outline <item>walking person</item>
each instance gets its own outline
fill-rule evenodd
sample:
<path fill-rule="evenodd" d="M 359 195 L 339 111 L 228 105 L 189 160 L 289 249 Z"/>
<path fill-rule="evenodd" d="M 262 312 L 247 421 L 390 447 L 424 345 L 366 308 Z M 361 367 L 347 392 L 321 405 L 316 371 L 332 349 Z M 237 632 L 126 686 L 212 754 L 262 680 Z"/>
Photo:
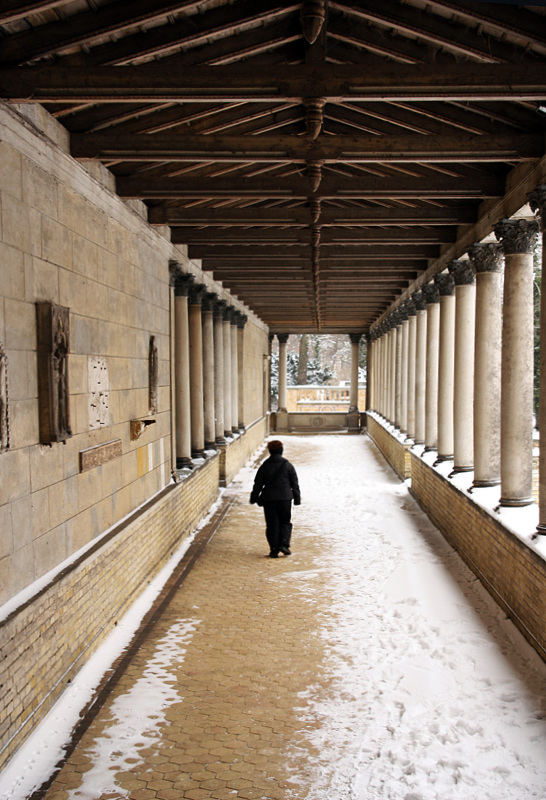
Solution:
<path fill-rule="evenodd" d="M 266 524 L 266 536 L 270 549 L 269 557 L 277 558 L 280 551 L 286 556 L 291 555 L 290 542 L 292 529 L 291 518 L 291 505 L 293 500 L 295 505 L 300 505 L 301 499 L 297 475 L 294 467 L 283 455 L 283 443 L 277 439 L 267 444 L 270 455 L 258 469 L 250 499 L 251 504 L 255 503 L 263 507 Z"/>

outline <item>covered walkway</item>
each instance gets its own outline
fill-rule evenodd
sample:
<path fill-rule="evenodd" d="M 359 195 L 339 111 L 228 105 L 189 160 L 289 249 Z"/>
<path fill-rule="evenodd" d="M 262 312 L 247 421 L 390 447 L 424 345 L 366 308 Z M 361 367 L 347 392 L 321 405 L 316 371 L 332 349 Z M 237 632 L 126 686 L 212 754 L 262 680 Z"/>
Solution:
<path fill-rule="evenodd" d="M 304 504 L 294 512 L 293 556 L 268 560 L 261 510 L 247 503 L 255 466 L 245 466 L 223 497 L 231 507 L 149 635 L 143 636 L 138 651 L 45 795 L 46 800 L 152 799 L 257 798 L 264 800 L 431 800 L 467 798 L 518 800 L 545 797 L 546 667 L 434 528 L 368 438 L 346 436 L 286 437 L 284 454 L 298 466 Z"/>

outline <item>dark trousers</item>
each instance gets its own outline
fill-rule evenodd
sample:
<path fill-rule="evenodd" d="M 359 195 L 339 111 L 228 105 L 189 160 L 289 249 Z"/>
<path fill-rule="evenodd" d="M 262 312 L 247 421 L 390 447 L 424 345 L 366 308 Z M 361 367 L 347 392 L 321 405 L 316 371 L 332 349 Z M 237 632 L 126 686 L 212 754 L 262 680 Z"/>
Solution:
<path fill-rule="evenodd" d="M 289 548 L 292 529 L 291 518 L 291 500 L 279 500 L 275 501 L 265 502 L 263 506 L 266 524 L 266 537 L 270 547 L 271 552 L 278 553 L 281 547 Z"/>

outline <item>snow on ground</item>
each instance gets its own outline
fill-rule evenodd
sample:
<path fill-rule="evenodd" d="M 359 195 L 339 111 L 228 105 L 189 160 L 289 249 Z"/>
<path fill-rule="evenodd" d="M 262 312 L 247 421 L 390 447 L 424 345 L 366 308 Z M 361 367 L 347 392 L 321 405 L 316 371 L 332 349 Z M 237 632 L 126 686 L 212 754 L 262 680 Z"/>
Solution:
<path fill-rule="evenodd" d="M 311 800 L 525 800 L 546 797 L 546 667 L 420 510 L 404 485 L 393 475 L 369 439 L 355 436 L 286 437 L 286 455 L 296 464 L 302 488 L 303 505 L 294 511 L 295 542 L 320 537 L 324 554 L 312 568 L 321 574 L 321 598 L 314 598 L 310 571 L 288 569 L 273 579 L 295 583 L 307 601 L 316 600 L 323 611 L 317 618 L 316 634 L 322 636 L 328 654 L 320 682 L 301 694 L 300 716 L 305 737 L 312 746 L 303 759 L 300 741 L 286 757 L 294 780 Z M 120 629 L 132 629 L 146 608 L 144 598 L 111 640 L 95 656 L 3 774 L 1 798 L 22 800 L 45 778 L 59 756 L 79 708 L 88 701 L 92 687 L 125 644 L 119 641 Z M 162 641 L 135 691 L 149 701 L 142 710 L 148 729 L 135 728 L 135 703 L 132 696 L 116 700 L 112 710 L 120 760 L 154 740 L 164 707 L 176 694 L 169 666 L 189 643 L 198 620 L 176 624 Z M 104 775 L 115 763 L 99 746 L 79 799 L 91 798 L 104 788 Z M 149 604 L 185 549 L 187 542 L 157 580 Z M 249 466 L 240 473 L 243 494 L 248 493 L 254 472 Z"/>
<path fill-rule="evenodd" d="M 464 798 L 487 800 L 527 800 L 546 796 L 546 667 L 422 512 L 404 485 L 395 477 L 370 441 L 361 437 L 286 438 L 285 455 L 297 465 L 304 505 L 295 510 L 295 536 L 322 536 L 331 603 L 328 615 L 319 620 L 329 653 L 326 669 L 334 690 L 327 694 L 312 686 L 302 699 L 302 717 L 320 725 L 310 739 L 321 755 L 315 760 L 313 786 L 307 796 L 319 800 L 457 800 Z M 294 777 L 298 776 L 298 751 L 293 758 Z M 302 784 L 307 785 L 310 778 L 301 776 Z"/>

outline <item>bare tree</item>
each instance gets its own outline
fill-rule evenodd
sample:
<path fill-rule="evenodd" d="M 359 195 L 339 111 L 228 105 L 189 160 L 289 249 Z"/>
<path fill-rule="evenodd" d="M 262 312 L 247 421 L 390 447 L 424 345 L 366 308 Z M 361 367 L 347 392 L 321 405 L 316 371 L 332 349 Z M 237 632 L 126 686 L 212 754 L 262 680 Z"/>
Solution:
<path fill-rule="evenodd" d="M 299 348 L 298 374 L 297 379 L 298 385 L 303 385 L 307 384 L 308 350 L 308 334 L 302 334 L 300 338 Z"/>

